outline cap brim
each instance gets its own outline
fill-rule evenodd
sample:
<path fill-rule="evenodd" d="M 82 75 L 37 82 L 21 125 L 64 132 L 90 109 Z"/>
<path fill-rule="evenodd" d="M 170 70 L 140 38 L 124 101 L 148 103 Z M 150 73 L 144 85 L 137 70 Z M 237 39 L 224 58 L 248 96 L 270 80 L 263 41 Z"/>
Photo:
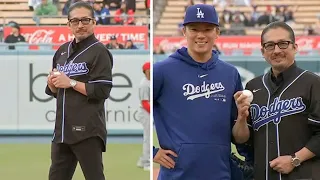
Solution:
<path fill-rule="evenodd" d="M 188 22 L 184 22 L 183 25 L 184 26 L 188 25 L 186 24 L 195 23 L 204 23 L 213 24 L 217 26 L 219 26 L 219 24 L 208 21 L 186 21 Z"/>

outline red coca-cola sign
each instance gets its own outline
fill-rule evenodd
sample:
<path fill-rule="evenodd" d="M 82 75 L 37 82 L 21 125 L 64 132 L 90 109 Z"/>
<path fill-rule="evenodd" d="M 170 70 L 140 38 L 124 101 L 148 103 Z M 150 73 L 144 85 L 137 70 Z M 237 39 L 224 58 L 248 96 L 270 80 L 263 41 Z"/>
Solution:
<path fill-rule="evenodd" d="M 27 42 L 31 44 L 48 43 L 57 44 L 61 44 L 72 40 L 74 37 L 70 31 L 67 26 L 21 26 L 21 34 L 25 37 Z M 148 26 L 97 26 L 94 31 L 96 36 L 102 43 L 107 44 L 110 40 L 111 36 L 116 36 L 119 43 L 124 43 L 127 39 L 131 39 L 134 43 L 143 43 L 145 48 L 148 49 Z M 11 27 L 4 27 L 4 35 L 5 37 L 11 33 Z"/>
<path fill-rule="evenodd" d="M 53 30 L 38 29 L 33 32 L 24 32 L 22 33 L 23 35 L 30 44 L 48 43 L 52 43 L 54 42 L 53 38 L 53 34 L 56 32 Z"/>

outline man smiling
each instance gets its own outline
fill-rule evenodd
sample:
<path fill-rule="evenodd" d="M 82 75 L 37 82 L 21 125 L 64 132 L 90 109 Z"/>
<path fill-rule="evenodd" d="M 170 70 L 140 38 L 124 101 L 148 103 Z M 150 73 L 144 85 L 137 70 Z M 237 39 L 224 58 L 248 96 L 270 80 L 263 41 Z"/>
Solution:
<path fill-rule="evenodd" d="M 104 102 L 109 96 L 112 86 L 112 71 L 113 61 L 112 56 L 105 46 L 94 37 L 94 29 L 96 22 L 94 18 L 94 11 L 90 4 L 83 2 L 78 2 L 71 6 L 68 13 L 68 25 L 74 36 L 74 40 L 64 44 L 58 49 L 53 58 L 52 69 L 48 77 L 46 90 L 46 94 L 56 97 L 57 101 L 57 109 L 55 126 L 51 149 L 51 165 L 49 175 L 49 180 L 71 180 L 78 161 L 80 165 L 86 180 L 105 180 L 103 171 L 102 154 L 106 149 L 106 138 L 107 132 L 106 128 Z"/>
<path fill-rule="evenodd" d="M 237 140 L 242 139 L 242 142 L 246 141 L 250 136 L 254 146 L 254 161 L 255 167 L 254 179 L 261 180 L 318 180 L 320 177 L 320 95 L 320 77 L 310 72 L 297 67 L 295 60 L 295 55 L 298 51 L 298 47 L 295 41 L 294 30 L 284 22 L 275 22 L 268 25 L 263 31 L 261 35 L 261 52 L 265 59 L 271 66 L 270 71 L 264 75 L 253 79 L 246 85 L 246 89 L 254 91 L 254 98 L 250 108 L 250 115 L 249 122 L 252 128 L 250 133 L 246 121 L 238 122 L 244 124 L 235 138 Z"/>
<path fill-rule="evenodd" d="M 154 156 L 153 160 L 161 165 L 160 171 L 158 179 L 163 180 L 173 179 L 178 180 L 229 180 L 232 178 L 231 173 L 231 161 L 230 157 L 232 133 L 232 129 L 234 124 L 234 120 L 247 119 L 249 104 L 245 102 L 238 104 L 239 114 L 233 96 L 235 92 L 242 90 L 241 78 L 236 68 L 218 58 L 218 53 L 212 50 L 215 41 L 218 37 L 219 33 L 219 28 L 218 17 L 213 6 L 198 4 L 188 7 L 183 24 L 183 33 L 187 40 L 188 49 L 184 47 L 178 50 L 167 59 L 154 65 L 153 75 L 153 97 L 154 121 L 161 149 L 154 148 Z M 239 180 L 243 179 L 239 176 L 233 178 Z"/>

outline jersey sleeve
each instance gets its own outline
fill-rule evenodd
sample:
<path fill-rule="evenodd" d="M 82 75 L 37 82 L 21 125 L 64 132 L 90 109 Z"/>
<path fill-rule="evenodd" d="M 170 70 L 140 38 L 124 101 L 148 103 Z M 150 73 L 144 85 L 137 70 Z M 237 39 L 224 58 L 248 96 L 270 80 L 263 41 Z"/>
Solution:
<path fill-rule="evenodd" d="M 312 136 L 310 140 L 308 142 L 306 146 L 307 150 L 308 149 L 312 152 L 317 156 L 320 157 L 320 92 L 320 77 L 319 79 L 318 77 L 316 82 L 312 84 L 310 98 L 310 107 L 308 118 L 308 123 L 310 128 L 312 132 Z"/>
<path fill-rule="evenodd" d="M 112 76 L 113 58 L 110 52 L 106 49 L 105 50 L 101 50 L 99 54 L 98 53 L 94 61 L 90 70 L 90 76 L 89 80 L 85 85 L 88 99 L 106 99 L 109 97 L 112 86 Z"/>

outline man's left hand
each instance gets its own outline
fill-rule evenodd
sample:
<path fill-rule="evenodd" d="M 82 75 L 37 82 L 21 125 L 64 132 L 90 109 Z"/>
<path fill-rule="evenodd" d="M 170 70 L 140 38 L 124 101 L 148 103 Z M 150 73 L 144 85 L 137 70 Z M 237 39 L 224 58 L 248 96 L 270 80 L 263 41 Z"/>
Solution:
<path fill-rule="evenodd" d="M 280 156 L 273 160 L 268 163 L 270 163 L 270 167 L 274 170 L 282 174 L 288 174 L 294 169 L 294 165 L 293 167 L 291 160 L 292 162 L 292 157 L 288 155 L 286 156 Z"/>
<path fill-rule="evenodd" d="M 67 76 L 62 72 L 59 73 L 61 73 L 60 75 L 52 74 L 53 78 L 52 77 L 52 82 L 56 88 L 69 88 L 71 87 L 70 82 L 70 78 Z"/>

